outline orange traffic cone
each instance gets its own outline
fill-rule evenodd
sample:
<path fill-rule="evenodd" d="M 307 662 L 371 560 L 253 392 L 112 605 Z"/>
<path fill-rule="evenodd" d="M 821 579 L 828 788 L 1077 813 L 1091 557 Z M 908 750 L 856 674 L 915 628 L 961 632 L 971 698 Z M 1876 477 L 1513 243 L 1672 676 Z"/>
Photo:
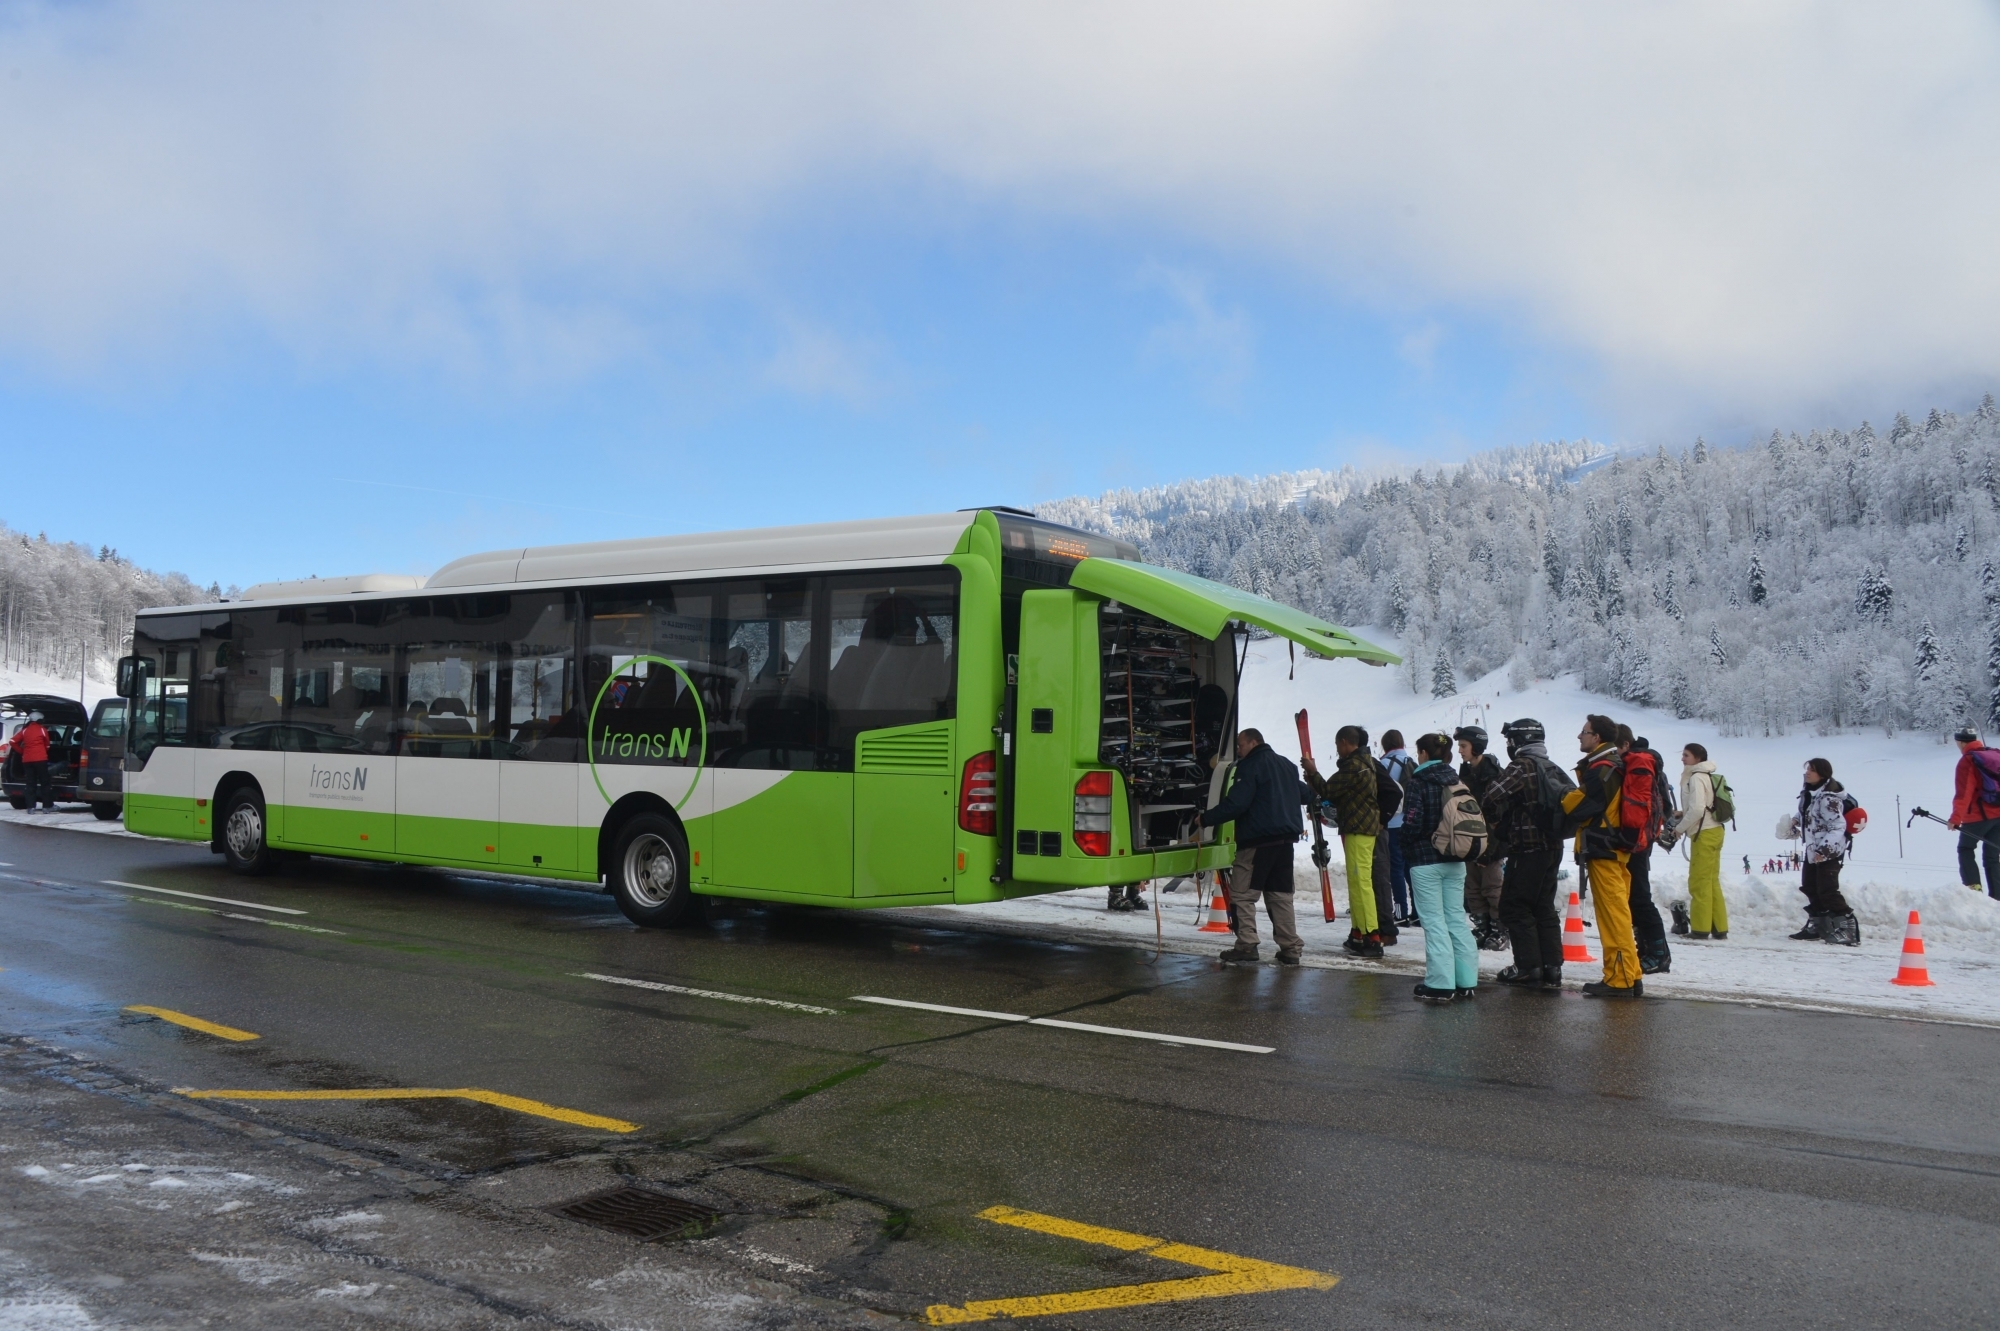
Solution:
<path fill-rule="evenodd" d="M 1218 879 L 1213 891 L 1208 921 L 1199 927 L 1198 932 L 1233 934 L 1229 921 L 1228 909 L 1218 874 Z"/>
<path fill-rule="evenodd" d="M 1896 985 L 1914 987 L 1933 987 L 1933 981 L 1929 978 L 1918 910 L 1911 910 L 1906 928 L 1899 971 L 1892 981 Z"/>
<path fill-rule="evenodd" d="M 1594 962 L 1598 959 L 1590 953 L 1587 947 L 1578 891 L 1571 890 L 1563 927 L 1563 961 L 1568 962 Z"/>

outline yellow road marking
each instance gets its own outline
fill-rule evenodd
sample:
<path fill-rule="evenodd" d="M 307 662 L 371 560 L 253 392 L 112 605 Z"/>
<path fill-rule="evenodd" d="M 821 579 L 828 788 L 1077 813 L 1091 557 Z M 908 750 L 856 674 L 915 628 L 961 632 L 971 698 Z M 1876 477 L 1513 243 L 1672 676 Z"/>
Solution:
<path fill-rule="evenodd" d="M 1291 1289 L 1330 1289 L 1339 1281 L 1337 1276 L 1196 1247 L 997 1205 L 980 1213 L 982 1219 L 1060 1237 L 1119 1249 L 1216 1272 L 1212 1275 L 1017 1298 L 971 1301 L 964 1306 L 934 1305 L 925 1310 L 929 1325 L 938 1326 L 984 1321 L 999 1317 L 1023 1318 Z"/>
<path fill-rule="evenodd" d="M 347 1090 L 200 1090 L 174 1087 L 174 1092 L 191 1098 L 251 1101 L 311 1101 L 458 1098 L 584 1127 L 627 1133 L 639 1130 L 641 1124 L 591 1114 L 479 1088 L 371 1088 Z"/>
<path fill-rule="evenodd" d="M 256 1033 L 234 1028 L 175 1011 L 148 1005 L 130 1005 L 125 1011 L 153 1016 L 168 1022 L 227 1040 L 237 1042 L 253 1041 L 261 1038 Z"/>

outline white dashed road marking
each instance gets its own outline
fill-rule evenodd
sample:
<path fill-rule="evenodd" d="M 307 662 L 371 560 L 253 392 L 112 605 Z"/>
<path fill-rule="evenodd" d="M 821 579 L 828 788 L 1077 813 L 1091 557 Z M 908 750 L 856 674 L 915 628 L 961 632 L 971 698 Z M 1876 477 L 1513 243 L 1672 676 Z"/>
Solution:
<path fill-rule="evenodd" d="M 129 889 L 175 896 L 290 915 L 305 915 L 309 913 L 299 909 L 280 907 L 225 898 L 116 880 L 101 880 L 104 884 Z"/>
<path fill-rule="evenodd" d="M 1275 1052 L 1275 1048 L 1177 1035 L 996 1012 L 872 996 L 853 996 L 853 1001 L 1001 1021 L 1059 1028 L 1097 1034 L 1149 1040 L 1164 1043 L 1260 1054 Z"/>
<path fill-rule="evenodd" d="M 806 1004 L 702 989 L 650 981 L 592 973 L 574 973 L 574 978 L 584 978 L 606 983 L 648 990 L 686 995 L 736 1003 L 766 1006 L 825 1015 L 841 1015 L 838 1010 Z"/>

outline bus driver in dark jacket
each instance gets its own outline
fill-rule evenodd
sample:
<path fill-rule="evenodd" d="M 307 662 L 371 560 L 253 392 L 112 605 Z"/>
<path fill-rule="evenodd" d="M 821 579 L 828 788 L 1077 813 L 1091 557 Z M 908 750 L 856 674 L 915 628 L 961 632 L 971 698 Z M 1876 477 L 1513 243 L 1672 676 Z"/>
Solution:
<path fill-rule="evenodd" d="M 1256 963 L 1260 952 L 1255 907 L 1261 895 L 1266 902 L 1281 965 L 1298 965 L 1303 945 L 1294 923 L 1293 847 L 1304 833 L 1302 807 L 1310 797 L 1295 765 L 1265 744 L 1259 731 L 1247 728 L 1237 735 L 1238 758 L 1231 786 L 1220 802 L 1200 818 L 1204 828 L 1234 821 L 1238 855 L 1229 873 L 1228 888 L 1237 943 L 1220 955 L 1225 962 Z"/>

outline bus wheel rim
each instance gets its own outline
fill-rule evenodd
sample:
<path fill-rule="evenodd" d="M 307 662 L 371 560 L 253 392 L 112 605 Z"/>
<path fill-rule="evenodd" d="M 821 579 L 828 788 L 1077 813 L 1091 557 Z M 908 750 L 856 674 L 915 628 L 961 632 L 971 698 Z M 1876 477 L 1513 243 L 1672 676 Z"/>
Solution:
<path fill-rule="evenodd" d="M 231 812 L 225 831 L 226 840 L 231 850 L 240 858 L 246 859 L 253 858 L 261 847 L 263 839 L 263 829 L 260 815 L 254 804 L 244 803 Z"/>
<path fill-rule="evenodd" d="M 666 840 L 657 834 L 644 833 L 634 839 L 628 847 L 624 859 L 624 882 L 635 901 L 646 907 L 655 908 L 666 904 L 678 880 L 676 858 Z"/>

